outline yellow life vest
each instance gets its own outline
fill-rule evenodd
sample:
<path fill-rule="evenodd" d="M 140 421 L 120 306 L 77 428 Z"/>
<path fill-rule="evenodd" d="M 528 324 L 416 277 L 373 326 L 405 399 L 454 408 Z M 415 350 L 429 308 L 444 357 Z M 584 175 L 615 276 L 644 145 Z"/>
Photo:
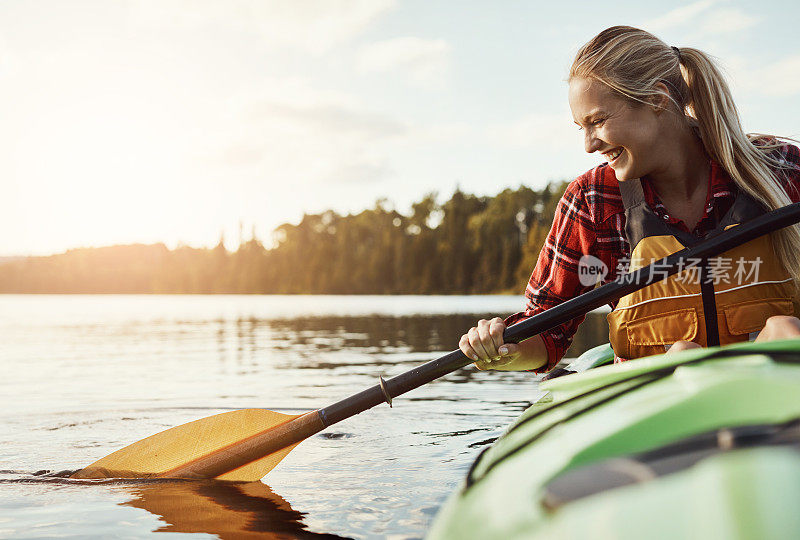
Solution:
<path fill-rule="evenodd" d="M 625 360 L 666 352 L 675 341 L 686 340 L 705 346 L 747 341 L 760 331 L 769 317 L 775 315 L 793 315 L 795 290 L 792 278 L 776 258 L 771 238 L 767 235 L 726 252 L 718 257 L 699 261 L 685 261 L 683 271 L 623 297 L 608 317 L 610 342 L 617 356 Z M 619 182 L 626 216 L 625 232 L 631 248 L 630 272 L 703 240 L 667 224 L 645 202 L 640 179 Z M 731 207 L 708 237 L 765 213 L 764 207 L 740 191 Z"/>

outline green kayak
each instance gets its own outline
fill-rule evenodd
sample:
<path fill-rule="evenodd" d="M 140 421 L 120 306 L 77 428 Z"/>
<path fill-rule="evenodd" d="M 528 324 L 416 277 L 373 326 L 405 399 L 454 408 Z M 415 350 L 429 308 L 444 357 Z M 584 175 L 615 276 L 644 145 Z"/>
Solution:
<path fill-rule="evenodd" d="M 477 458 L 461 487 L 440 510 L 428 538 L 479 539 L 548 538 L 784 538 L 800 536 L 800 339 L 762 343 L 749 343 L 650 357 L 619 364 L 590 368 L 611 361 L 613 354 L 607 345 L 593 349 L 560 372 L 581 372 L 541 382 L 541 397 L 497 441 Z"/>

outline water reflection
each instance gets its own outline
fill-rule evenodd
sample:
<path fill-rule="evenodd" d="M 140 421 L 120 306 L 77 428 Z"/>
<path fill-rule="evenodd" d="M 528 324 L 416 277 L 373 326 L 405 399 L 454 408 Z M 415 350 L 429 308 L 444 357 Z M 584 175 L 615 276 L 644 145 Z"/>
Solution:
<path fill-rule="evenodd" d="M 15 315 L 2 320 L 4 380 L 0 381 L 0 394 L 6 397 L 0 419 L 0 519 L 0 536 L 144 537 L 153 530 L 209 533 L 221 537 L 320 537 L 309 530 L 367 537 L 417 538 L 423 536 L 436 509 L 461 480 L 479 450 L 492 442 L 537 395 L 536 379 L 529 373 L 458 371 L 395 400 L 394 408 L 379 406 L 309 440 L 267 478 L 279 496 L 263 485 L 132 481 L 103 484 L 46 483 L 38 476 L 34 482 L 5 482 L 14 470 L 79 468 L 128 444 L 167 428 L 221 412 L 254 407 L 296 413 L 324 406 L 375 384 L 378 376 L 391 377 L 455 348 L 461 334 L 478 319 L 513 310 L 519 300 L 458 297 L 383 298 L 121 297 L 92 297 L 0 298 L 0 312 Z M 568 354 L 573 356 L 608 339 L 604 315 L 589 315 Z"/>
<path fill-rule="evenodd" d="M 64 488 L 88 489 L 92 488 L 121 489 L 130 496 L 118 506 L 142 509 L 159 518 L 165 524 L 151 532 L 190 533 L 203 533 L 215 535 L 222 539 L 262 538 L 335 539 L 348 538 L 333 534 L 326 534 L 309 531 L 303 520 L 305 513 L 294 510 L 287 501 L 262 482 L 236 483 L 215 481 L 118 479 L 76 480 L 68 478 L 74 471 L 53 472 L 45 470 L 30 473 L 8 470 L 0 470 L 0 485 L 26 485 L 49 486 L 53 489 Z"/>
<path fill-rule="evenodd" d="M 369 354 L 408 352 L 449 351 L 456 347 L 462 334 L 480 318 L 491 318 L 493 314 L 456 314 L 445 317 L 439 315 L 393 316 L 378 315 L 366 317 L 339 316 L 309 317 L 286 319 L 237 319 L 233 328 L 228 321 L 218 320 L 217 338 L 218 350 L 222 360 L 228 359 L 228 348 L 233 340 L 236 359 L 239 363 L 256 358 L 258 351 L 266 349 L 298 351 L 304 359 L 302 367 L 309 369 L 337 367 L 344 364 L 314 361 L 316 353 L 356 349 Z M 588 315 L 566 355 L 575 357 L 590 348 L 608 341 L 608 325 L 604 314 L 594 313 Z M 382 365 L 384 361 L 375 358 L 374 365 Z"/>
<path fill-rule="evenodd" d="M 186 482 L 152 483 L 139 485 L 131 491 L 135 498 L 121 505 L 143 509 L 161 518 L 166 524 L 154 532 L 206 533 L 217 535 L 220 539 L 264 538 L 336 539 L 344 537 L 330 534 L 321 534 L 308 531 L 302 521 L 304 514 L 292 509 L 288 502 L 261 482 L 239 483 L 186 481 Z"/>

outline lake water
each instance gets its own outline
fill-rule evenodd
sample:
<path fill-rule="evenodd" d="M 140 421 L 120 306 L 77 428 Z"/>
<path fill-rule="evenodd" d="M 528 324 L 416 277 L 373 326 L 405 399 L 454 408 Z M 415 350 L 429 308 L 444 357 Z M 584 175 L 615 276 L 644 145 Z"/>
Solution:
<path fill-rule="evenodd" d="M 391 377 L 456 348 L 459 336 L 479 318 L 510 313 L 522 308 L 521 296 L 92 296 L 0 295 L 0 405 L 0 537 L 161 538 L 166 533 L 185 533 L 194 538 L 313 538 L 318 537 L 423 538 L 439 506 L 462 479 L 475 456 L 530 404 L 537 394 L 536 377 L 531 373 L 481 372 L 470 366 L 395 399 L 393 409 L 384 404 L 333 426 L 302 443 L 260 482 L 245 485 L 220 482 L 120 480 L 76 481 L 64 476 L 127 444 L 173 426 L 226 411 L 254 407 L 295 414 L 323 407 L 376 383 L 379 376 Z M 570 352 L 570 357 L 608 339 L 604 315 L 590 314 Z"/>

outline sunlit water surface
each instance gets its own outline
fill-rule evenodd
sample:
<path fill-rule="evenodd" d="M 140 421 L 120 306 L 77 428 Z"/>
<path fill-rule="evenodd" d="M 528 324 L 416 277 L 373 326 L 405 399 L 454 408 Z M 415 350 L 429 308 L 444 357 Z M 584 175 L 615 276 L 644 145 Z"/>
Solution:
<path fill-rule="evenodd" d="M 183 532 L 197 538 L 299 537 L 422 538 L 439 506 L 462 479 L 473 458 L 534 400 L 538 390 L 533 373 L 480 372 L 468 367 L 395 399 L 393 409 L 384 404 L 336 425 L 302 443 L 259 484 L 177 481 L 74 481 L 61 477 L 131 442 L 176 425 L 229 410 L 258 407 L 294 414 L 322 407 L 375 384 L 379 376 L 391 377 L 456 348 L 461 333 L 481 317 L 518 311 L 523 299 L 509 296 L 432 297 L 298 296 L 8 296 L 0 296 L 0 359 L 3 370 L 0 385 L 0 537 L 23 538 L 58 537 L 136 538 Z M 608 338 L 603 315 L 591 314 L 569 354 L 574 355 Z"/>

